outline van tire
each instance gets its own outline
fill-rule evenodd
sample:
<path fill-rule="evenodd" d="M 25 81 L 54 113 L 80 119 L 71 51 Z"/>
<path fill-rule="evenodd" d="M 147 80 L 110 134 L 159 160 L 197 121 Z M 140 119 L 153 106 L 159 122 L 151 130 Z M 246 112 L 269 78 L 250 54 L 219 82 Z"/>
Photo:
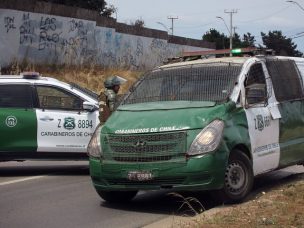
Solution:
<path fill-rule="evenodd" d="M 252 166 L 252 163 L 246 154 L 238 149 L 234 149 L 231 153 L 229 159 L 228 164 L 225 171 L 224 183 L 224 187 L 220 190 L 218 195 L 222 202 L 231 203 L 237 203 L 242 201 L 248 194 L 251 190 L 253 185 L 254 178 Z"/>
<path fill-rule="evenodd" d="M 138 191 L 103 191 L 97 190 L 97 192 L 101 198 L 110 203 L 124 203 L 132 200 L 136 195 Z"/>

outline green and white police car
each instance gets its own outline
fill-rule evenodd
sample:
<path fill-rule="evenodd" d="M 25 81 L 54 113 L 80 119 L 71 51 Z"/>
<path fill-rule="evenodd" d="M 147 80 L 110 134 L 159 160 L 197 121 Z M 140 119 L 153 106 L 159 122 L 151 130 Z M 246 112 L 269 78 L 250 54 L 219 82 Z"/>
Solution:
<path fill-rule="evenodd" d="M 87 159 L 86 149 L 90 139 L 98 123 L 98 106 L 97 95 L 90 91 L 74 84 L 67 84 L 52 78 L 39 76 L 37 73 L 26 73 L 18 76 L 6 75 L 0 75 L 0 161 L 35 159 Z"/>
<path fill-rule="evenodd" d="M 192 191 L 211 190 L 220 199 L 226 202 L 237 202 L 243 200 L 251 190 L 255 176 L 290 165 L 304 163 L 304 94 L 303 90 L 304 58 L 296 58 L 265 56 L 239 57 L 206 59 L 170 64 L 159 67 L 146 74 L 133 86 L 120 105 L 103 126 L 98 127 L 88 147 L 90 159 L 90 174 L 97 193 L 108 202 L 130 200 L 141 190 L 171 189 L 173 191 Z"/>

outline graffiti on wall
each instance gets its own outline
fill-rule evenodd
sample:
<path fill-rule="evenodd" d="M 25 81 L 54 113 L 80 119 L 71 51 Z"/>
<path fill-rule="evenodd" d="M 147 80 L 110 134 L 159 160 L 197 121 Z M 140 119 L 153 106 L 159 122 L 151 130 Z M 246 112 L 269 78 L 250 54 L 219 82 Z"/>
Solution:
<path fill-rule="evenodd" d="M 94 27 L 93 22 L 51 16 L 31 13 L 20 13 L 14 16 L 4 15 L 3 20 L 3 26 L 1 29 L 5 31 L 6 34 L 2 34 L 4 40 L 6 35 L 13 33 L 15 37 L 19 37 L 18 42 L 10 43 L 14 46 L 19 46 L 20 53 L 16 53 L 18 58 L 22 58 L 24 53 L 23 50 L 26 49 L 28 57 L 34 60 L 36 57 L 40 61 L 49 62 L 50 59 L 60 63 L 72 63 L 76 64 L 85 62 L 85 61 L 89 62 L 96 53 L 94 46 L 94 42 L 90 44 L 90 40 L 94 40 Z"/>
<path fill-rule="evenodd" d="M 96 22 L 78 19 L 10 10 L 0 10 L 0 43 L 2 40 L 3 45 L 0 44 L 1 53 L 6 53 L 4 49 L 11 45 L 16 49 L 16 53 L 11 52 L 7 59 L 0 59 L 0 64 L 10 59 L 21 59 L 28 58 L 32 61 L 40 63 L 77 64 L 93 63 L 108 66 L 112 66 L 129 67 L 137 69 L 144 68 L 150 68 L 160 64 L 169 57 L 173 57 L 178 55 L 183 51 L 193 47 L 171 44 L 166 40 L 125 34 L 116 32 L 115 29 L 96 26 Z"/>
<path fill-rule="evenodd" d="M 24 13 L 22 16 L 21 22 L 19 28 L 19 35 L 20 39 L 19 44 L 22 45 L 31 45 L 35 39 L 35 28 L 34 26 L 35 22 L 30 20 L 30 13 Z"/>
<path fill-rule="evenodd" d="M 4 17 L 4 26 L 7 33 L 12 29 L 16 29 L 15 22 L 15 18 L 13 17 Z"/>

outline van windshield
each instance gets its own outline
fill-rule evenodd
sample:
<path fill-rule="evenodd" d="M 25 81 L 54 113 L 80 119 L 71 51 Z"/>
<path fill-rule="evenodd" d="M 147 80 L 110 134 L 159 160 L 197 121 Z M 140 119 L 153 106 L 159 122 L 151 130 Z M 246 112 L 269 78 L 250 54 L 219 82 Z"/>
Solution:
<path fill-rule="evenodd" d="M 222 102 L 227 100 L 231 93 L 239 75 L 243 64 L 227 63 L 205 63 L 203 64 L 199 64 L 182 66 L 159 69 L 153 71 L 146 74 L 135 84 L 130 93 L 121 104 L 129 104 L 166 101 L 203 101 Z"/>

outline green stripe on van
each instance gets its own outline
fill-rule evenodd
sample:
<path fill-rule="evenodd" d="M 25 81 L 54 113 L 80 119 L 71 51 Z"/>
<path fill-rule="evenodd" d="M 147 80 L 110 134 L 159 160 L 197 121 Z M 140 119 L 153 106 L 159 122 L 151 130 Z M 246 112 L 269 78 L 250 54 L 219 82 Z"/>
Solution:
<path fill-rule="evenodd" d="M 279 105 L 279 109 L 282 117 L 280 120 L 280 130 L 279 139 L 281 151 L 280 166 L 285 166 L 303 159 L 304 149 L 303 151 L 304 141 L 304 100 L 298 100 L 300 101 L 282 102 Z"/>

